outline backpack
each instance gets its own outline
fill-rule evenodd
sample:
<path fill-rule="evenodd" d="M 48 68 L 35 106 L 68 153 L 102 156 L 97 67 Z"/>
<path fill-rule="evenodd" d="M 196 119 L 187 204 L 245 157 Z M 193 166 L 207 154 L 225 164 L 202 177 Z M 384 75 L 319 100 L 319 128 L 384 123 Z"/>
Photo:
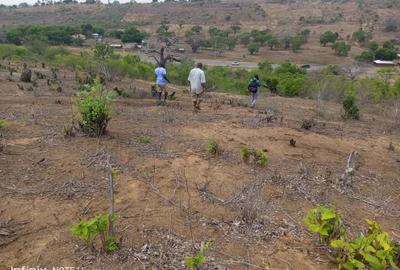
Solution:
<path fill-rule="evenodd" d="M 256 93 L 258 91 L 259 83 L 257 79 L 256 78 L 252 78 L 254 79 L 251 79 L 248 86 L 248 90 L 253 93 Z"/>

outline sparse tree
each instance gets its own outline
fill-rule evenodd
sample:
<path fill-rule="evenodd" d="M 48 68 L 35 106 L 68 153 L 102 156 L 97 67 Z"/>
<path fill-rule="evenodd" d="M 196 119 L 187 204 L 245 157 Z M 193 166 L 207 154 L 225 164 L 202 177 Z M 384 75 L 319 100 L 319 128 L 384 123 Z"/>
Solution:
<path fill-rule="evenodd" d="M 351 45 L 344 43 L 346 42 L 340 41 L 342 42 L 336 42 L 332 47 L 332 48 L 338 56 L 347 56 L 349 51 L 351 50 Z"/>
<path fill-rule="evenodd" d="M 260 46 L 260 44 L 256 42 L 251 42 L 253 43 L 248 44 L 247 48 L 250 54 L 253 55 L 256 53 L 258 53 Z"/>
<path fill-rule="evenodd" d="M 275 37 L 271 37 L 267 42 L 268 45 L 271 50 L 273 50 L 273 48 L 275 48 L 279 47 L 279 40 Z"/>
<path fill-rule="evenodd" d="M 330 43 L 334 44 L 336 41 L 339 35 L 338 34 L 331 31 L 325 31 L 320 37 L 320 43 L 324 46 L 325 46 L 329 43 Z"/>

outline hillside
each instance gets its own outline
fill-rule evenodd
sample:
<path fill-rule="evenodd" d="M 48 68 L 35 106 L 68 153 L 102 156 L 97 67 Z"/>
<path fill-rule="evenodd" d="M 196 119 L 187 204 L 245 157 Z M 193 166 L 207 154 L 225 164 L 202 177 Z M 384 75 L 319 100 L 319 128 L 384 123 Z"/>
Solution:
<path fill-rule="evenodd" d="M 399 40 L 400 36 L 399 32 L 385 32 L 385 26 L 389 20 L 398 20 L 398 15 L 400 8 L 396 1 L 380 1 L 376 0 L 362 1 L 341 1 L 311 0 L 309 1 L 226 1 L 218 2 L 138 4 L 92 5 L 59 5 L 14 9 L 0 8 L 0 25 L 7 27 L 14 25 L 40 24 L 44 25 L 69 23 L 75 25 L 89 22 L 103 26 L 107 29 L 124 29 L 130 25 L 134 25 L 150 34 L 149 40 L 157 47 L 156 31 L 159 27 L 161 22 L 168 22 L 169 30 L 177 35 L 178 39 L 177 45 L 184 48 L 189 52 L 191 47 L 186 43 L 184 33 L 196 25 L 201 25 L 206 32 L 211 26 L 225 29 L 234 24 L 239 24 L 241 28 L 240 33 L 247 31 L 269 29 L 271 33 L 279 37 L 293 36 L 305 29 L 311 30 L 308 42 L 304 44 L 299 52 L 295 53 L 290 50 L 283 50 L 279 48 L 270 51 L 267 47 L 261 47 L 259 53 L 254 55 L 249 54 L 246 47 L 238 44 L 234 50 L 228 50 L 217 57 L 224 59 L 258 62 L 263 58 L 275 63 L 281 63 L 288 61 L 299 63 L 328 64 L 355 63 L 354 58 L 366 49 L 349 37 L 361 27 L 372 35 L 372 39 L 381 44 L 389 40 Z M 347 41 L 353 46 L 348 57 L 337 57 L 329 47 L 322 47 L 319 42 L 320 35 L 326 31 L 338 32 L 340 39 Z M 187 55 L 196 58 L 216 58 L 215 53 L 206 49 L 200 49 L 199 53 Z"/>
<path fill-rule="evenodd" d="M 35 84 L 17 82 L 21 70 L 17 62 L 11 81 L 5 68 L 0 71 L 0 117 L 8 123 L 0 132 L 0 159 L 1 181 L 0 266 L 39 265 L 43 267 L 64 266 L 83 267 L 87 269 L 184 269 L 183 261 L 205 242 L 212 241 L 205 269 L 326 269 L 336 269 L 326 249 L 319 245 L 316 237 L 307 232 L 302 220 L 308 210 L 319 204 L 332 205 L 339 211 L 353 235 L 366 227 L 365 219 L 376 219 L 395 239 L 400 240 L 398 221 L 400 211 L 399 184 L 400 140 L 397 132 L 386 133 L 391 122 L 380 113 L 364 110 L 361 121 L 342 121 L 340 104 L 327 101 L 322 104 L 311 99 L 271 97 L 263 93 L 257 110 L 248 109 L 246 97 L 208 92 L 201 113 L 192 113 L 190 98 L 183 88 L 176 86 L 177 98 L 163 106 L 156 106 L 148 91 L 151 83 L 139 80 L 121 80 L 107 83 L 106 87 L 124 89 L 130 97 L 115 99 L 107 135 L 99 138 L 88 137 L 80 132 L 66 133 L 66 125 L 72 114 L 70 101 L 79 86 L 72 71 L 65 70 L 57 71 L 58 79 L 56 85 L 48 85 L 45 80 L 53 76 L 49 69 L 31 66 L 34 71 L 44 74 L 44 79 L 37 79 Z M 115 188 L 115 209 L 118 215 L 115 229 L 120 249 L 110 254 L 96 252 L 70 234 L 70 227 L 79 221 L 108 211 L 107 157 L 109 153 L 112 165 L 118 173 Z M 240 152 L 243 144 L 266 151 L 269 161 L 265 167 L 243 161 Z M 340 181 L 351 151 L 358 151 L 356 171 L 349 186 Z M 206 148 L 210 140 L 216 140 L 221 148 L 218 155 L 211 155 Z M 301 128 L 309 118 L 314 122 L 308 129 Z M 292 139 L 296 141 L 295 148 L 288 143 Z M 61 91 L 54 87 L 61 84 Z"/>

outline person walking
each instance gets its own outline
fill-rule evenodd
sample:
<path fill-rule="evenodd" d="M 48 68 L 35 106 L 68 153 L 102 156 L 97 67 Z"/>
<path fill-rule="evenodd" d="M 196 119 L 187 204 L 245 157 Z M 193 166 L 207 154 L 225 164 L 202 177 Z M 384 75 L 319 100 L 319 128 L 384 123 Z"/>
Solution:
<path fill-rule="evenodd" d="M 253 108 L 255 107 L 258 97 L 259 86 L 260 87 L 261 87 L 261 83 L 258 75 L 255 75 L 249 82 L 248 86 L 248 90 L 251 98 L 250 103 L 251 101 L 250 107 Z"/>
<path fill-rule="evenodd" d="M 167 73 L 164 64 L 160 63 L 158 67 L 156 68 L 154 73 L 154 75 L 155 73 L 157 97 L 158 95 L 157 105 L 165 104 L 168 96 L 167 84 L 171 82 L 169 80 L 167 77 Z M 162 102 L 161 98 L 162 100 L 162 95 L 164 92 L 164 98 Z"/>
<path fill-rule="evenodd" d="M 190 91 L 192 96 L 192 100 L 194 108 L 195 111 L 200 109 L 200 104 L 205 91 L 205 86 L 206 80 L 204 71 L 202 70 L 203 66 L 201 62 L 197 63 L 196 67 L 191 70 L 189 75 L 188 80 L 190 83 Z"/>

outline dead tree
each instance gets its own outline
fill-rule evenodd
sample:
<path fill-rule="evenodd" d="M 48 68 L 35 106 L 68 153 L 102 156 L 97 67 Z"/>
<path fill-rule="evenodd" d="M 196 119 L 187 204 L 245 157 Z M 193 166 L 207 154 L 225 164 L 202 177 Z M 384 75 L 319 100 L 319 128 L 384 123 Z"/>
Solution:
<path fill-rule="evenodd" d="M 347 186 L 351 186 L 352 182 L 352 176 L 354 175 L 356 168 L 355 160 L 359 155 L 360 154 L 356 151 L 352 151 L 349 156 L 347 162 L 346 168 L 344 173 L 342 174 L 341 179 L 342 183 Z"/>
<path fill-rule="evenodd" d="M 168 61 L 173 62 L 173 61 L 177 62 L 181 62 L 181 59 L 178 58 L 171 54 L 165 55 L 165 46 L 162 46 L 160 50 L 151 50 L 146 53 L 148 54 L 152 54 L 154 53 L 158 54 L 158 58 L 157 56 L 153 56 L 158 65 L 165 65 Z"/>

